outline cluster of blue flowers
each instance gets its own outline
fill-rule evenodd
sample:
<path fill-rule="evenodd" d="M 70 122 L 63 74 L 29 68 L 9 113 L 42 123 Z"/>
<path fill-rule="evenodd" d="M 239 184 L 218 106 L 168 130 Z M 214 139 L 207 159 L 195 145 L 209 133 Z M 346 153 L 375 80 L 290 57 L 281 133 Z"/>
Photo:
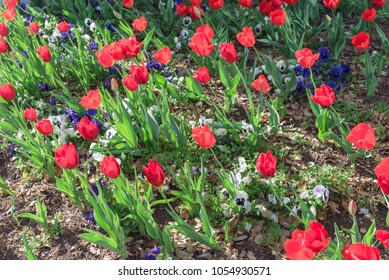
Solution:
<path fill-rule="evenodd" d="M 318 49 L 319 55 L 319 61 L 314 64 L 311 70 L 315 80 L 318 81 L 317 87 L 324 83 L 331 87 L 335 91 L 340 91 L 343 85 L 347 84 L 349 81 L 348 79 L 351 72 L 351 67 L 348 65 L 343 63 L 337 64 L 332 64 L 331 56 L 327 47 L 322 46 Z M 297 94 L 303 94 L 307 88 L 313 92 L 314 90 L 313 85 L 310 79 L 311 72 L 309 68 L 304 68 L 298 64 L 294 69 L 294 71 L 297 77 L 297 83 L 296 90 Z"/>

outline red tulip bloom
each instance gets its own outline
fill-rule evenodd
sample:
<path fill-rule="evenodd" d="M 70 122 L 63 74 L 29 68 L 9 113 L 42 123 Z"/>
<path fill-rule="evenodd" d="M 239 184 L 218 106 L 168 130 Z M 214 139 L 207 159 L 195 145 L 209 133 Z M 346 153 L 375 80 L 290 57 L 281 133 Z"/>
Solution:
<path fill-rule="evenodd" d="M 369 125 L 365 123 L 360 123 L 350 131 L 349 135 L 346 137 L 347 141 L 348 141 L 355 145 L 355 147 L 365 150 L 372 150 L 376 143 L 376 137 L 373 128 Z"/>
<path fill-rule="evenodd" d="M 359 50 L 364 50 L 368 48 L 370 43 L 370 35 L 367 33 L 363 32 L 359 32 L 358 34 L 352 37 L 352 44 Z"/>
<path fill-rule="evenodd" d="M 312 221 L 309 223 L 309 227 L 308 229 L 304 231 L 304 245 L 308 248 L 312 250 L 316 254 L 325 250 L 329 246 L 330 242 L 330 238 L 328 238 L 328 233 L 324 226 L 319 223 L 316 221 Z"/>
<path fill-rule="evenodd" d="M 159 163 L 155 160 L 150 160 L 147 167 L 145 166 L 142 167 L 146 177 L 149 182 L 153 185 L 157 187 L 161 186 L 164 182 L 165 177 L 164 174 L 164 173 Z"/>
<path fill-rule="evenodd" d="M 375 173 L 377 177 L 377 183 L 378 185 L 382 190 L 385 194 L 389 195 L 389 158 L 386 158 L 382 160 L 380 164 L 377 165 L 375 169 Z"/>
<path fill-rule="evenodd" d="M 122 79 L 122 82 L 125 87 L 131 91 L 134 91 L 138 89 L 138 84 L 135 80 L 131 74 L 128 75 Z"/>
<path fill-rule="evenodd" d="M 201 66 L 193 76 L 194 79 L 202 83 L 208 83 L 210 80 L 210 75 L 208 70 L 206 66 L 202 67 Z"/>
<path fill-rule="evenodd" d="M 377 13 L 376 9 L 374 8 L 370 8 L 372 9 L 367 9 L 362 13 L 362 17 L 365 21 L 369 22 L 373 22 L 375 20 Z"/>
<path fill-rule="evenodd" d="M 68 143 L 70 144 L 63 144 L 59 149 L 58 147 L 55 151 L 55 160 L 58 166 L 62 168 L 69 169 L 73 169 L 77 167 L 79 159 L 78 156 L 76 149 L 73 143 Z"/>
<path fill-rule="evenodd" d="M 168 64 L 171 60 L 172 59 L 171 52 L 170 48 L 166 46 L 164 46 L 164 47 L 156 52 L 153 56 L 156 61 L 162 64 Z"/>
<path fill-rule="evenodd" d="M 106 67 L 111 67 L 114 65 L 115 61 L 115 60 L 111 54 L 110 53 L 110 46 L 106 45 L 102 48 L 102 50 L 101 51 L 97 51 L 96 54 L 97 59 L 101 66 Z"/>
<path fill-rule="evenodd" d="M 284 24 L 287 16 L 284 10 L 280 8 L 278 8 L 276 9 L 270 13 L 270 20 L 274 25 L 279 26 Z"/>
<path fill-rule="evenodd" d="M 202 0 L 190 0 L 190 3 L 195 6 L 200 6 L 202 2 Z"/>
<path fill-rule="evenodd" d="M 46 46 L 42 46 L 40 47 L 36 50 L 36 51 L 42 60 L 42 61 L 46 62 L 50 62 L 51 58 L 51 54 L 49 48 Z"/>
<path fill-rule="evenodd" d="M 312 51 L 308 48 L 304 48 L 304 49 L 295 51 L 295 55 L 297 60 L 300 65 L 305 68 L 309 68 L 313 66 L 313 65 L 317 60 L 319 58 L 320 54 L 317 54 L 313 55 Z"/>
<path fill-rule="evenodd" d="M 276 169 L 276 165 L 277 161 L 276 157 L 272 155 L 271 151 L 267 151 L 267 153 L 260 153 L 256 161 L 256 168 L 259 173 L 265 178 L 266 178 L 274 176 Z"/>
<path fill-rule="evenodd" d="M 215 145 L 216 141 L 215 135 L 212 132 L 208 126 L 209 125 L 205 125 L 202 127 L 198 127 L 192 128 L 192 136 L 195 141 L 199 144 L 201 148 L 205 148 L 205 149 L 213 147 Z"/>
<path fill-rule="evenodd" d="M 110 178 L 116 179 L 120 174 L 120 167 L 115 157 L 111 156 L 105 156 L 101 162 L 100 161 L 100 166 L 101 172 L 105 175 Z"/>
<path fill-rule="evenodd" d="M 381 8 L 385 5 L 386 1 L 387 0 L 372 0 L 373 7 L 374 6 L 378 8 Z"/>
<path fill-rule="evenodd" d="M 179 3 L 181 4 L 176 4 L 176 11 L 179 17 L 183 17 L 186 16 L 186 15 L 189 11 L 189 7 L 184 3 Z"/>
<path fill-rule="evenodd" d="M 35 109 L 33 108 L 29 108 L 24 111 L 24 116 L 27 120 L 31 122 L 35 122 L 37 118 L 37 113 Z"/>
<path fill-rule="evenodd" d="M 240 44 L 246 47 L 251 47 L 255 45 L 255 36 L 252 29 L 248 27 L 243 27 L 242 32 L 238 33 L 236 37 Z"/>
<path fill-rule="evenodd" d="M 237 59 L 237 55 L 235 47 L 233 43 L 234 42 L 228 42 L 224 43 L 221 43 L 219 46 L 220 56 L 225 60 L 230 63 L 234 63 Z"/>
<path fill-rule="evenodd" d="M 80 135 L 85 139 L 91 141 L 95 140 L 98 136 L 99 135 L 99 131 L 98 126 L 94 123 L 86 116 L 85 116 L 77 123 L 76 127 Z"/>
<path fill-rule="evenodd" d="M 224 3 L 224 0 L 209 0 L 209 6 L 215 10 L 217 10 L 223 7 Z"/>
<path fill-rule="evenodd" d="M 7 83 L 3 84 L 5 85 L 0 86 L 0 95 L 3 99 L 7 101 L 12 101 L 15 97 L 16 99 L 16 92 L 14 88 L 11 84 Z"/>
<path fill-rule="evenodd" d="M 123 2 L 122 7 L 127 8 L 128 8 L 128 9 L 133 7 L 134 3 L 134 0 L 123 0 Z"/>
<path fill-rule="evenodd" d="M 196 32 L 192 37 L 190 44 L 189 42 L 189 47 L 199 55 L 202 56 L 209 56 L 212 52 L 214 49 L 214 45 L 211 44 L 211 40 L 212 40 L 214 36 L 214 32 L 211 26 L 207 25 L 204 25 L 197 28 Z"/>
<path fill-rule="evenodd" d="M 109 53 L 113 58 L 114 60 L 118 61 L 123 60 L 126 56 L 126 47 L 123 43 L 123 42 L 118 41 L 120 42 L 114 42 L 109 45 Z"/>
<path fill-rule="evenodd" d="M 315 95 L 312 95 L 311 98 L 314 102 L 315 103 L 324 107 L 327 107 L 332 105 L 335 99 L 335 95 L 332 88 L 324 84 L 323 83 L 320 87 L 315 89 Z"/>
<path fill-rule="evenodd" d="M 8 37 L 9 31 L 7 27 L 4 23 L 0 23 L 0 36 L 6 37 L 7 35 Z"/>
<path fill-rule="evenodd" d="M 12 21 L 16 16 L 16 9 L 15 7 L 11 7 L 4 10 L 5 11 L 1 14 L 1 18 L 2 17 L 8 21 Z"/>
<path fill-rule="evenodd" d="M 378 240 L 382 243 L 385 248 L 389 248 L 389 231 L 381 230 L 377 230 L 376 232 L 376 236 L 377 240 Z"/>
<path fill-rule="evenodd" d="M 47 136 L 52 134 L 53 130 L 53 128 L 50 120 L 46 119 L 42 119 L 42 120 L 37 121 L 35 126 L 38 131 L 43 135 Z"/>
<path fill-rule="evenodd" d="M 7 53 L 9 49 L 8 50 L 8 46 L 5 40 L 1 37 L 0 38 L 0 53 Z"/>
<path fill-rule="evenodd" d="M 40 29 L 38 24 L 36 22 L 30 23 L 29 27 L 28 28 L 28 30 L 31 37 L 34 34 L 38 33 Z"/>
<path fill-rule="evenodd" d="M 340 4 L 340 0 L 323 0 L 323 3 L 325 7 L 332 10 L 333 9 L 334 9 Z"/>
<path fill-rule="evenodd" d="M 342 254 L 344 258 L 344 260 L 378 260 L 380 259 L 380 255 L 379 251 L 376 247 L 367 245 L 363 243 L 359 242 L 354 244 L 346 245 L 342 248 Z"/>
<path fill-rule="evenodd" d="M 278 8 L 278 7 L 274 5 L 272 1 L 268 0 L 263 0 L 259 3 L 258 7 L 262 14 L 266 16 L 269 16 L 271 12 Z"/>
<path fill-rule="evenodd" d="M 298 230 L 294 230 L 292 234 L 292 238 L 285 241 L 284 245 L 284 249 L 286 252 L 286 257 L 290 260 L 311 260 L 314 258 L 315 254 L 311 249 L 307 248 L 304 244 L 304 231 Z"/>
<path fill-rule="evenodd" d="M 122 44 L 122 50 L 126 56 L 127 58 L 131 58 L 136 57 L 140 50 L 142 43 L 138 42 L 136 36 L 134 35 L 127 39 L 122 39 L 118 42 Z"/>
<path fill-rule="evenodd" d="M 143 62 L 141 66 L 137 66 L 131 65 L 130 70 L 130 72 L 137 84 L 146 84 L 148 81 L 149 77 L 148 73 L 148 69 Z"/>
<path fill-rule="evenodd" d="M 260 75 L 258 78 L 251 83 L 252 87 L 256 90 L 260 92 L 266 93 L 269 92 L 270 88 L 270 86 L 268 82 L 266 77 L 264 75 Z"/>
<path fill-rule="evenodd" d="M 140 32 L 144 31 L 147 27 L 148 23 L 144 16 L 141 16 L 141 17 L 134 20 L 132 24 L 132 27 L 138 31 Z"/>
<path fill-rule="evenodd" d="M 239 3 L 242 7 L 247 8 L 251 7 L 253 3 L 253 0 L 238 0 Z"/>
<path fill-rule="evenodd" d="M 204 14 L 204 10 L 199 6 L 193 6 L 193 5 L 189 7 L 189 11 L 190 15 L 194 20 L 198 20 L 198 19 L 202 18 L 202 17 Z"/>
<path fill-rule="evenodd" d="M 5 6 L 8 8 L 15 8 L 18 4 L 18 0 L 5 0 Z"/>
<path fill-rule="evenodd" d="M 94 90 L 90 90 L 87 95 L 82 97 L 80 102 L 81 106 L 82 106 L 87 109 L 96 109 L 100 106 L 101 102 L 99 91 L 98 89 Z"/>
<path fill-rule="evenodd" d="M 61 21 L 57 26 L 57 28 L 60 32 L 65 33 L 69 31 L 69 25 L 67 21 L 65 20 Z"/>

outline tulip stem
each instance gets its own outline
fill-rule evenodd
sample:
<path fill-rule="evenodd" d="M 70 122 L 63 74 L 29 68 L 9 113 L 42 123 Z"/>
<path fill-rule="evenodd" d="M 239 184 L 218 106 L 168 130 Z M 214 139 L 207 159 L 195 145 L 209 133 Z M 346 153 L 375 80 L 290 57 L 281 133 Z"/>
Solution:
<path fill-rule="evenodd" d="M 316 85 L 314 81 L 313 76 L 312 68 L 308 68 L 310 69 L 310 76 L 312 83 L 314 87 L 314 89 L 316 89 Z"/>
<path fill-rule="evenodd" d="M 215 160 L 221 168 L 223 172 L 224 174 L 225 172 L 224 168 L 223 166 L 220 162 L 216 156 L 215 152 L 214 152 L 213 148 L 210 148 L 211 153 L 212 153 Z"/>

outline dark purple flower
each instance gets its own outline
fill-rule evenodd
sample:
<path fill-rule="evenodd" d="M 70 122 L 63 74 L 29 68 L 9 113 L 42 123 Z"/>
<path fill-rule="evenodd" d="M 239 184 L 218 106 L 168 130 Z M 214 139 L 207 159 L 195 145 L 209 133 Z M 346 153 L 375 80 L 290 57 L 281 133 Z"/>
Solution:
<path fill-rule="evenodd" d="M 55 106 L 57 103 L 57 101 L 54 97 L 50 96 L 49 101 L 52 106 Z"/>
<path fill-rule="evenodd" d="M 319 59 L 321 62 L 325 62 L 329 60 L 330 58 L 330 56 L 328 48 L 324 46 L 320 46 L 322 47 L 319 47 L 318 51 L 320 55 Z"/>
<path fill-rule="evenodd" d="M 93 225 L 96 225 L 96 221 L 94 217 L 94 210 L 91 210 L 89 214 L 90 215 L 88 215 L 84 218 L 87 222 L 88 221 L 92 222 Z"/>
<path fill-rule="evenodd" d="M 343 72 L 343 68 L 341 66 L 335 65 L 334 66 L 330 68 L 328 72 L 330 76 L 331 76 L 333 80 L 338 81 L 341 77 Z"/>
<path fill-rule="evenodd" d="M 345 75 L 347 75 L 351 73 L 351 67 L 348 65 L 343 63 L 342 62 L 341 67 L 343 70 L 342 74 L 343 73 Z"/>
<path fill-rule="evenodd" d="M 313 190 L 313 192 L 314 196 L 319 198 L 321 197 L 325 203 L 327 203 L 329 199 L 329 192 L 328 188 L 325 187 L 321 185 L 317 185 Z"/>
<path fill-rule="evenodd" d="M 160 249 L 155 245 L 154 244 L 154 248 L 149 251 L 146 251 L 145 255 L 145 259 L 148 260 L 156 260 L 156 257 L 159 253 L 160 255 Z"/>
<path fill-rule="evenodd" d="M 98 51 L 98 44 L 95 42 L 91 42 L 89 46 L 92 51 Z"/>
<path fill-rule="evenodd" d="M 95 109 L 88 109 L 87 111 L 86 109 L 85 115 L 91 119 L 91 118 L 97 114 L 97 110 Z"/>
<path fill-rule="evenodd" d="M 298 81 L 296 87 L 296 92 L 297 94 L 301 94 L 305 92 L 305 87 L 306 89 L 304 81 Z"/>
<path fill-rule="evenodd" d="M 93 119 L 90 121 L 99 127 L 97 128 L 101 128 L 102 126 L 101 122 L 95 119 Z"/>
<path fill-rule="evenodd" d="M 14 145 L 16 145 L 12 142 L 10 142 L 9 155 L 12 156 L 13 156 L 14 152 Z"/>

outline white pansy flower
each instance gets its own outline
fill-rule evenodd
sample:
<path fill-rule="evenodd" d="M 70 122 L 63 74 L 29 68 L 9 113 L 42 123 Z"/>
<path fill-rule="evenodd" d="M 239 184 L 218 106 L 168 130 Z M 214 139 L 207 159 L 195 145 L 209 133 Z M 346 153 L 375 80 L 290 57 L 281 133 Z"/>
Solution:
<path fill-rule="evenodd" d="M 249 213 L 251 210 L 251 204 L 248 200 L 248 195 L 246 192 L 239 190 L 235 192 L 236 193 L 234 201 L 236 205 L 243 207 L 245 209 L 245 213 Z"/>
<path fill-rule="evenodd" d="M 104 155 L 98 152 L 93 152 L 92 154 L 92 158 L 97 161 L 99 162 L 103 160 L 104 156 Z"/>
<path fill-rule="evenodd" d="M 218 128 L 214 130 L 214 133 L 216 137 L 221 137 L 226 135 L 227 134 L 227 130 L 223 128 Z"/>
<path fill-rule="evenodd" d="M 239 171 L 243 173 L 244 172 L 247 170 L 247 165 L 244 157 L 239 156 L 238 158 L 239 166 Z"/>
<path fill-rule="evenodd" d="M 93 31 L 93 33 L 96 32 L 97 28 L 94 22 L 92 22 L 89 27 L 92 33 Z"/>
<path fill-rule="evenodd" d="M 113 128 L 111 128 L 107 130 L 105 134 L 105 135 L 107 139 L 111 139 L 117 134 L 117 130 Z"/>
<path fill-rule="evenodd" d="M 276 63 L 276 67 L 282 72 L 284 72 L 286 69 L 286 64 L 284 60 L 280 60 Z"/>
<path fill-rule="evenodd" d="M 242 183 L 246 185 L 250 184 L 252 181 L 251 177 L 247 176 L 242 179 Z"/>
<path fill-rule="evenodd" d="M 268 201 L 273 204 L 277 204 L 277 200 L 273 194 L 268 194 Z"/>

